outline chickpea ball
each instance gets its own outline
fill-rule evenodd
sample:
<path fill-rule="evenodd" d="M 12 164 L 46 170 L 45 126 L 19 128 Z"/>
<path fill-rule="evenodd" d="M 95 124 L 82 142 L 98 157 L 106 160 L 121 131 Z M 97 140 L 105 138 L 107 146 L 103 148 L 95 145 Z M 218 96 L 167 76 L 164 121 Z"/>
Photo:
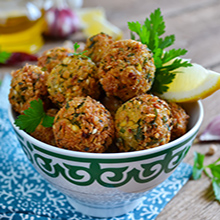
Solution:
<path fill-rule="evenodd" d="M 100 82 L 107 96 L 114 96 L 124 101 L 126 101 L 138 95 L 145 93 L 150 90 L 153 82 L 154 77 L 155 69 L 154 61 L 152 55 L 149 51 L 145 45 L 137 41 L 131 40 L 120 40 L 112 43 L 107 51 L 104 55 L 101 61 L 98 73 L 99 74 Z"/>
<path fill-rule="evenodd" d="M 39 66 L 43 67 L 46 71 L 51 72 L 52 69 L 57 65 L 62 63 L 63 59 L 65 59 L 69 54 L 73 53 L 73 50 L 69 48 L 60 47 L 56 47 L 51 49 L 50 49 L 43 52 L 43 54 L 39 57 L 38 58 L 38 66 Z"/>
<path fill-rule="evenodd" d="M 173 121 L 173 127 L 171 131 L 171 140 L 174 140 L 183 135 L 187 132 L 187 128 L 189 116 L 186 112 L 181 106 L 176 103 L 171 102 L 169 103 L 168 103 L 171 110 Z"/>
<path fill-rule="evenodd" d="M 116 143 L 120 150 L 125 152 L 132 151 L 136 151 L 160 146 L 169 142 L 171 134 L 172 124 L 171 112 L 167 103 L 156 96 L 148 94 L 145 94 L 140 96 L 133 98 L 122 105 L 117 111 L 115 117 L 116 139 Z"/>
<path fill-rule="evenodd" d="M 53 127 L 53 131 L 55 136 L 56 144 L 58 147 L 76 151 L 101 153 L 106 151 L 111 144 L 114 137 L 114 124 L 111 116 L 107 109 L 103 105 L 97 101 L 88 96 L 89 97 L 76 97 L 72 99 L 72 101 L 67 102 L 65 106 L 59 110 L 55 118 Z"/>
<path fill-rule="evenodd" d="M 112 45 L 113 41 L 112 37 L 102 32 L 98 34 L 91 37 L 87 39 L 84 51 L 86 51 L 84 54 L 92 59 L 93 62 L 96 63 L 97 66 L 99 66 L 99 64 L 104 54 L 108 49 L 111 43 Z"/>
<path fill-rule="evenodd" d="M 48 76 L 47 72 L 42 71 L 41 67 L 35 66 L 37 65 L 32 65 L 26 64 L 23 68 L 16 70 L 11 73 L 12 77 L 10 88 L 9 96 L 9 100 L 11 104 L 13 109 L 17 112 L 21 114 L 27 109 L 30 107 L 30 102 L 33 100 L 37 100 L 48 94 L 47 91 L 46 81 Z"/>
<path fill-rule="evenodd" d="M 95 99 L 98 99 L 100 94 L 100 86 L 99 84 L 96 65 L 89 58 L 79 55 L 73 55 L 68 57 L 63 60 L 62 64 L 57 65 L 51 72 L 48 77 L 47 84 L 48 87 L 49 97 L 52 101 L 54 103 L 61 107 L 71 100 L 75 97 L 85 96 L 90 96 Z"/>

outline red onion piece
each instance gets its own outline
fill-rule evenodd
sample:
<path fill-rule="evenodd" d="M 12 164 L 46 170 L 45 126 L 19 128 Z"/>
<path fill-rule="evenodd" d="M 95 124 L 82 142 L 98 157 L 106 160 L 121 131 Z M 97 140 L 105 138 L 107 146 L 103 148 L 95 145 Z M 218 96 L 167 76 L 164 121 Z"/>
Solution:
<path fill-rule="evenodd" d="M 204 131 L 199 137 L 199 140 L 202 141 L 219 141 L 220 139 L 220 115 L 217 115 L 208 125 Z"/>

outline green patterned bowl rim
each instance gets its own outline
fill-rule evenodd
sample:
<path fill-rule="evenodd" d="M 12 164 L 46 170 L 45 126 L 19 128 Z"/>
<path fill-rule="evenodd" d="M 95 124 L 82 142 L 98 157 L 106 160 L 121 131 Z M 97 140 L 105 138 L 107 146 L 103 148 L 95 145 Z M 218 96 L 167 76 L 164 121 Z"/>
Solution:
<path fill-rule="evenodd" d="M 184 106 L 188 106 L 188 108 L 192 108 L 197 109 L 196 112 L 195 121 L 194 121 L 192 126 L 186 134 L 185 134 L 181 137 L 173 141 L 161 146 L 154 148 L 138 151 L 129 152 L 113 153 L 93 153 L 73 151 L 65 149 L 63 149 L 44 143 L 34 138 L 24 131 L 19 129 L 14 123 L 15 119 L 14 118 L 14 112 L 11 107 L 12 106 L 9 106 L 8 111 L 9 119 L 13 127 L 18 135 L 19 135 L 33 144 L 47 151 L 52 152 L 58 154 L 81 158 L 102 159 L 114 159 L 112 160 L 123 158 L 130 158 L 153 154 L 158 152 L 163 151 L 181 144 L 186 143 L 190 140 L 192 139 L 192 137 L 196 135 L 201 125 L 203 120 L 204 114 L 203 106 L 201 100 L 196 102 L 181 104 Z"/>

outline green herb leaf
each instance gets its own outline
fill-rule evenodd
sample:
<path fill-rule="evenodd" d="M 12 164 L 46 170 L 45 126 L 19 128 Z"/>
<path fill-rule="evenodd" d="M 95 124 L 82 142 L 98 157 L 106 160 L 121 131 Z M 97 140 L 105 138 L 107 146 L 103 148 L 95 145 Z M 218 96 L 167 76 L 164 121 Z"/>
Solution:
<path fill-rule="evenodd" d="M 42 126 L 47 127 L 52 127 L 52 125 L 53 127 L 54 117 L 50 116 L 45 114 L 43 118 L 42 125 Z"/>
<path fill-rule="evenodd" d="M 74 46 L 74 50 L 76 53 L 77 50 L 80 46 L 78 43 L 75 43 Z"/>
<path fill-rule="evenodd" d="M 24 115 L 19 115 L 17 119 L 15 121 L 15 125 L 17 125 L 20 129 L 24 130 L 29 133 L 30 133 L 34 132 L 37 126 L 42 122 L 42 125 L 45 127 L 51 127 L 53 123 L 54 117 L 49 116 L 44 112 L 43 103 L 41 99 L 37 99 L 39 100 L 34 100 L 30 102 L 30 107 L 26 110 L 24 111 Z"/>
<path fill-rule="evenodd" d="M 220 179 L 216 180 L 213 179 L 212 182 L 213 189 L 214 191 L 215 197 L 220 203 Z"/>
<path fill-rule="evenodd" d="M 201 175 L 204 169 L 203 163 L 204 161 L 205 155 L 195 152 L 194 153 L 194 159 L 193 174 L 192 172 L 193 179 L 196 179 L 194 180 L 201 178 Z"/>
<path fill-rule="evenodd" d="M 164 49 L 174 44 L 175 40 L 175 35 L 165 36 L 164 38 L 160 37 L 165 33 L 165 23 L 163 17 L 159 8 L 154 11 L 154 12 L 150 14 L 150 18 L 147 18 L 142 26 L 139 22 L 128 22 L 128 26 L 131 32 L 131 39 L 135 40 L 135 33 L 138 35 L 139 39 L 138 39 L 141 43 L 146 44 L 153 54 L 154 61 L 156 68 L 155 77 L 151 91 L 152 92 L 161 94 L 167 91 L 169 87 L 168 85 L 172 82 L 178 72 L 170 72 L 175 70 L 180 67 L 187 67 L 192 65 L 188 61 L 182 62 L 181 58 L 175 59 L 178 57 L 186 54 L 187 50 L 183 49 L 172 49 L 168 51 Z M 165 66 L 164 64 L 172 60 L 174 61 L 170 64 Z"/>
<path fill-rule="evenodd" d="M 215 176 L 215 178 L 220 180 L 220 164 L 216 165 L 215 164 L 211 164 L 206 167 L 210 168 L 211 172 L 213 176 L 214 178 Z"/>
<path fill-rule="evenodd" d="M 6 62 L 10 57 L 12 53 L 4 51 L 0 51 L 0 63 L 5 64 L 3 63 L 7 63 Z"/>
<path fill-rule="evenodd" d="M 79 52 L 77 52 L 77 49 L 81 46 L 77 43 L 75 43 L 74 46 L 74 53 L 69 54 L 71 55 L 75 55 L 90 59 L 92 58 L 89 57 L 84 55 L 84 53 L 88 52 L 87 51 Z"/>
<path fill-rule="evenodd" d="M 187 52 L 187 50 L 183 49 L 179 49 L 175 50 L 177 49 L 172 49 L 164 53 L 162 58 L 161 58 L 163 63 L 166 63 L 173 59 L 174 59 L 179 56 L 185 55 Z M 180 64 L 181 63 L 181 59 L 177 59 L 180 60 Z"/>
<path fill-rule="evenodd" d="M 215 162 L 210 164 L 206 166 L 204 165 L 204 161 L 205 155 L 195 152 L 194 153 L 194 158 L 193 175 L 192 174 L 194 180 L 198 179 L 201 177 L 201 173 L 203 172 L 211 179 L 214 193 L 215 194 L 215 198 L 220 202 L 220 166 L 219 161 L 220 163 L 220 158 L 215 161 Z M 210 169 L 211 173 L 211 174 L 207 172 L 207 169 Z"/>
<path fill-rule="evenodd" d="M 175 40 L 175 36 L 173 35 L 169 35 L 171 36 L 166 36 L 164 39 L 160 38 L 159 41 L 159 48 L 164 49 L 172 45 L 173 43 L 174 45 Z"/>

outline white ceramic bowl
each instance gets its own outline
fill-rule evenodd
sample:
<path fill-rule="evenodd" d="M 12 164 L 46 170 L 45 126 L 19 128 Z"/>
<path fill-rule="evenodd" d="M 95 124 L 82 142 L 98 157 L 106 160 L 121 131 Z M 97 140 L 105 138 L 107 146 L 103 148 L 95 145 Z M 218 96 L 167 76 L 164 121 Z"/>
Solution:
<path fill-rule="evenodd" d="M 50 183 L 59 190 L 66 195 L 70 203 L 74 206 L 76 210 L 84 214 L 99 217 L 111 217 L 124 214 L 134 209 L 140 202 L 144 194 L 149 190 L 155 187 L 169 177 L 185 156 L 191 146 L 193 141 L 197 134 L 203 119 L 203 108 L 201 102 L 188 103 L 183 105 L 190 117 L 189 124 L 189 129 L 187 133 L 174 141 L 159 147 L 135 152 L 117 153 L 89 153 L 72 151 L 51 146 L 35 139 L 14 125 L 14 114 L 10 106 L 9 111 L 9 117 L 17 136 L 25 153 L 38 172 Z"/>

